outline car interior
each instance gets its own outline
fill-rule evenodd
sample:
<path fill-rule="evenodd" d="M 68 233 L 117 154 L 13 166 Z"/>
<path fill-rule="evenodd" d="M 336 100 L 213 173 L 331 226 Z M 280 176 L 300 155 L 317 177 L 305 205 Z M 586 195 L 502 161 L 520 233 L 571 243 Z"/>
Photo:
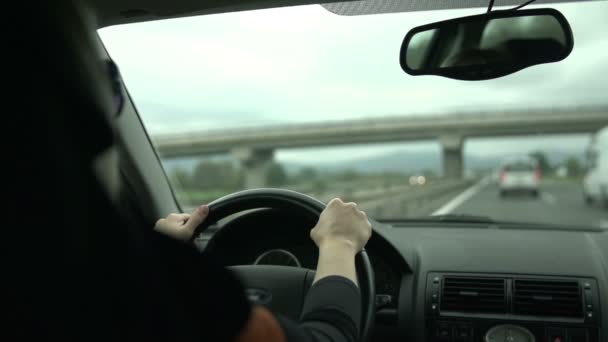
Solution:
<path fill-rule="evenodd" d="M 29 330 L 13 327 L 15 336 L 23 338 L 56 334 L 65 338 L 116 339 L 118 331 L 108 328 L 130 314 L 108 304 L 121 295 L 121 279 L 132 279 L 139 274 L 124 259 L 160 218 L 182 210 L 159 156 L 125 84 L 97 32 L 99 28 L 123 24 L 220 13 L 320 3 L 307 0 L 255 1 L 231 0 L 202 1 L 190 0 L 89 0 L 82 3 L 79 13 L 63 1 L 41 5 L 28 11 L 37 24 L 23 29 L 19 36 L 36 38 L 30 43 L 19 43 L 18 58 L 29 66 L 11 87 L 28 90 L 24 114 L 16 117 L 15 131 L 22 135 L 8 155 L 15 160 L 10 177 L 29 181 L 10 184 L 7 193 L 14 203 L 9 225 L 17 227 L 19 240 L 28 242 L 14 256 L 21 261 L 9 269 L 8 285 L 17 289 L 9 302 L 14 309 L 13 318 L 26 320 L 35 326 Z M 599 227 L 574 227 L 504 222 L 472 217 L 424 220 L 382 220 L 370 217 L 374 232 L 364 251 L 357 256 L 357 269 L 363 300 L 362 341 L 521 342 L 527 341 L 574 342 L 608 341 L 608 231 Z M 263 287 L 273 293 L 273 301 L 267 305 L 275 311 L 297 320 L 306 291 L 312 282 L 318 251 L 308 235 L 326 204 L 310 196 L 286 189 L 259 189 L 236 192 L 210 203 L 211 215 L 191 240 L 197 250 L 234 272 L 246 288 Z M 445 71 L 432 70 L 426 74 L 443 75 L 463 80 L 499 77 L 548 60 L 526 59 L 521 65 L 473 70 L 467 67 Z M 486 2 L 470 0 L 451 5 L 440 1 L 414 1 L 421 9 L 487 6 Z M 70 323 L 39 323 L 57 315 L 69 318 Z M 569 52 L 567 48 L 556 51 L 551 62 L 564 58 Z M 297 258 L 264 253 L 277 250 L 295 254 Z M 152 288 L 144 291 L 150 301 L 157 300 Z M 160 270 L 157 279 L 173 275 L 170 271 Z M 212 332 L 209 340 L 221 340 L 221 332 Z M 29 114 L 47 112 L 33 122 Z M 503 1 L 502 5 L 520 5 L 518 1 Z M 128 218 L 130 225 L 121 224 L 119 216 Z M 147 305 L 145 300 L 136 300 L 133 305 Z M 184 314 L 197 308 L 185 307 Z M 196 265 L 171 266 L 177 269 Z M 193 292 L 209 290 L 185 288 Z M 159 336 L 139 336 L 143 339 Z"/>

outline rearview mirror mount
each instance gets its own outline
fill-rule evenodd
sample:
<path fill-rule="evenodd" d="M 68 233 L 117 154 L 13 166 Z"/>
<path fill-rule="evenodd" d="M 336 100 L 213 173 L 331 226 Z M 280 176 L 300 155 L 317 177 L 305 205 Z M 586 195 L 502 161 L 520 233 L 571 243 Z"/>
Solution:
<path fill-rule="evenodd" d="M 406 35 L 401 46 L 400 63 L 403 70 L 410 75 L 435 75 L 462 80 L 485 80 L 504 76 L 534 65 L 556 62 L 565 59 L 573 50 L 573 36 L 569 23 L 561 13 L 555 9 L 546 8 L 542 9 L 510 10 L 494 11 L 479 15 L 458 18 L 425 25 L 414 28 Z"/>

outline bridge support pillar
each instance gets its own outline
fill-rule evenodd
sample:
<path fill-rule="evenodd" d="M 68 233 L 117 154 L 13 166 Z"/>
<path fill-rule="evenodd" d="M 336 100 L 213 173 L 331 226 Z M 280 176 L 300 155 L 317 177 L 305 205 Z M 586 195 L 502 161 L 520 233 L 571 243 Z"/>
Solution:
<path fill-rule="evenodd" d="M 240 148 L 232 151 L 232 155 L 238 159 L 244 172 L 244 189 L 262 188 L 267 186 L 268 171 L 273 161 L 274 151 L 271 149 L 262 149 Z"/>
<path fill-rule="evenodd" d="M 454 179 L 463 177 L 463 154 L 462 150 L 463 144 L 463 137 L 456 135 L 447 135 L 440 137 L 440 141 L 442 149 L 443 178 L 452 178 Z"/>

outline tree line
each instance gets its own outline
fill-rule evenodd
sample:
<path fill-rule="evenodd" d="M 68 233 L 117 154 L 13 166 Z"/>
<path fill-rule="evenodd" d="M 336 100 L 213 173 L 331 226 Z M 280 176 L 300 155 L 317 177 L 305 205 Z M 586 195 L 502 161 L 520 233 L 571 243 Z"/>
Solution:
<path fill-rule="evenodd" d="M 578 158 L 572 157 L 567 158 L 561 165 L 552 165 L 545 154 L 540 151 L 536 151 L 529 154 L 532 157 L 536 159 L 543 174 L 550 174 L 554 173 L 559 166 L 563 166 L 567 171 L 568 176 L 572 177 L 576 177 L 582 175 L 585 171 L 585 167 L 581 163 Z"/>
<path fill-rule="evenodd" d="M 288 172 L 285 167 L 278 162 L 274 162 L 269 167 L 267 174 L 266 184 L 271 187 L 288 187 L 302 191 L 323 192 L 332 184 L 345 182 L 374 181 L 387 186 L 400 182 L 406 182 L 409 175 L 399 172 L 386 172 L 366 173 L 351 169 L 327 171 L 322 171 L 312 167 L 304 167 Z M 236 191 L 244 188 L 245 180 L 244 171 L 237 162 L 226 160 L 210 160 L 206 159 L 198 162 L 193 169 L 186 169 L 178 167 L 172 169 L 169 175 L 171 181 L 178 189 L 191 191 L 206 190 L 219 190 Z M 427 177 L 435 177 L 434 173 L 429 170 L 424 173 Z"/>
<path fill-rule="evenodd" d="M 218 161 L 202 160 L 190 171 L 179 167 L 172 170 L 169 176 L 171 181 L 183 189 L 199 190 L 218 189 L 239 189 L 243 187 L 244 183 L 244 171 L 236 163 L 229 161 Z M 284 185 L 287 181 L 287 173 L 281 164 L 277 163 L 272 163 L 269 167 L 267 175 L 267 185 L 277 187 Z"/>

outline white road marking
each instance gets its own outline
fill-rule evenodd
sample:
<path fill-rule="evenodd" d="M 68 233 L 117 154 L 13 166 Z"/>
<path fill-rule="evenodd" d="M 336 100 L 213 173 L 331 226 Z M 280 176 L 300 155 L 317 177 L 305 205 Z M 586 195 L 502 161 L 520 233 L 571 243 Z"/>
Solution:
<path fill-rule="evenodd" d="M 556 203 L 556 198 L 551 194 L 547 192 L 541 192 L 541 199 L 546 202 L 553 205 Z"/>
<path fill-rule="evenodd" d="M 438 215 L 443 215 L 447 214 L 451 212 L 468 200 L 486 186 L 490 183 L 490 178 L 486 177 L 474 185 L 464 191 L 437 210 L 432 213 L 431 216 Z"/>
<path fill-rule="evenodd" d="M 606 229 L 608 229 L 608 220 L 601 220 L 599 223 L 599 228 Z"/>

